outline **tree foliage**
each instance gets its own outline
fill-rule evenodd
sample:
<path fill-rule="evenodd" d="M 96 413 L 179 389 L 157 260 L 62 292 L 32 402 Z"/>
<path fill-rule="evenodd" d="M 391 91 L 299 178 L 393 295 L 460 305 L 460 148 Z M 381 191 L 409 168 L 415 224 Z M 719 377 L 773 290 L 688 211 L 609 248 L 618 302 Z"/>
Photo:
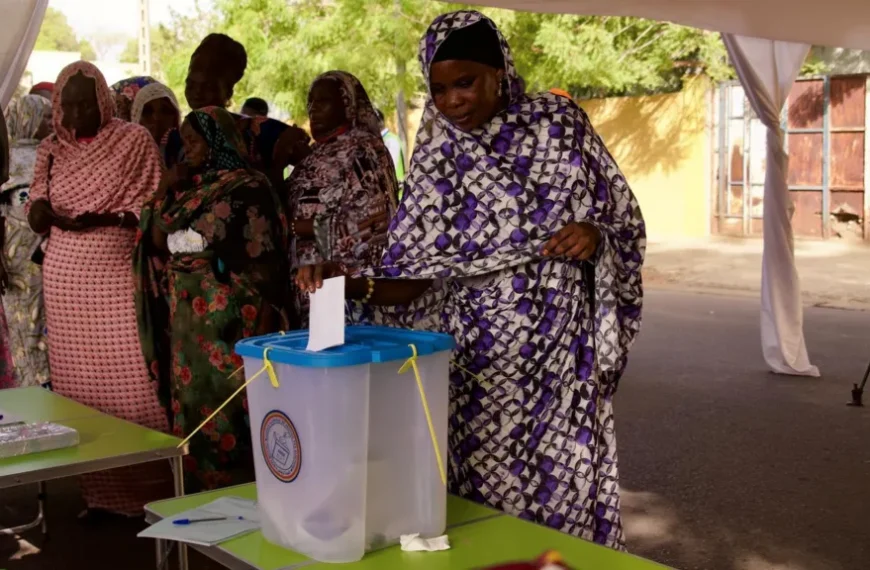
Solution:
<path fill-rule="evenodd" d="M 216 6 L 220 14 L 222 29 L 246 45 L 249 57 L 248 72 L 236 92 L 241 97 L 255 95 L 265 97 L 288 111 L 296 118 L 304 117 L 308 89 L 312 80 L 319 74 L 330 69 L 342 69 L 354 73 L 362 81 L 375 104 L 389 110 L 393 108 L 395 96 L 400 87 L 410 94 L 418 93 L 421 87 L 416 57 L 418 41 L 423 30 L 438 13 L 450 8 L 445 4 L 415 0 L 404 0 L 398 4 L 393 0 L 360 0 L 325 2 L 314 0 L 301 0 L 290 5 L 284 0 L 218 0 Z M 404 65 L 408 73 L 401 75 L 397 73 L 397 65 Z"/>
<path fill-rule="evenodd" d="M 236 89 L 235 100 L 258 95 L 286 110 L 296 119 L 304 119 L 308 87 L 315 76 L 330 69 L 344 69 L 360 77 L 374 103 L 389 112 L 395 107 L 395 95 L 401 87 L 410 101 L 425 93 L 417 57 L 417 43 L 434 16 L 458 7 L 428 0 L 216 0 L 210 13 L 198 9 L 192 16 L 175 15 L 172 23 L 152 31 L 154 71 L 181 95 L 188 59 L 199 40 L 211 30 L 227 33 L 246 45 L 249 60 L 246 76 Z M 486 8 L 482 10 L 496 21 L 511 44 L 517 65 L 530 90 L 566 89 L 579 98 L 676 91 L 686 77 L 704 73 L 717 80 L 734 76 L 718 34 L 673 24 L 625 17 L 598 17 L 524 13 Z"/>
<path fill-rule="evenodd" d="M 532 89 L 543 90 L 558 86 L 579 97 L 589 97 L 669 91 L 679 89 L 684 77 L 704 73 L 716 79 L 726 78 L 730 73 L 725 51 L 718 34 L 668 23 L 625 17 L 601 17 L 508 13 L 501 24 L 512 45 L 517 64 Z"/>
<path fill-rule="evenodd" d="M 84 39 L 79 42 L 78 50 L 82 59 L 86 61 L 96 61 L 98 58 L 97 52 L 93 46 L 87 39 Z"/>
<path fill-rule="evenodd" d="M 138 63 L 139 59 L 139 42 L 138 38 L 128 38 L 124 48 L 120 55 L 120 63 Z M 152 39 L 152 46 L 153 44 L 153 37 Z"/>
<path fill-rule="evenodd" d="M 96 54 L 91 44 L 86 40 L 79 40 L 64 14 L 55 8 L 47 7 L 34 50 L 80 52 L 82 59 L 92 61 L 96 59 Z"/>
<path fill-rule="evenodd" d="M 374 103 L 388 111 L 394 109 L 395 95 L 401 87 L 411 100 L 425 92 L 417 59 L 417 48 L 420 38 L 435 15 L 458 7 L 426 0 L 252 0 L 215 0 L 210 30 L 203 25 L 205 13 L 200 12 L 191 18 L 177 17 L 164 35 L 172 35 L 174 48 L 162 63 L 176 69 L 184 68 L 195 44 L 197 32 L 224 31 L 242 42 L 249 52 L 248 72 L 236 91 L 236 99 L 256 95 L 268 99 L 298 119 L 304 117 L 308 86 L 316 75 L 331 68 L 349 70 L 361 79 Z M 730 73 L 721 42 L 716 34 L 679 26 L 630 18 L 588 17 L 532 14 L 493 9 L 484 9 L 500 26 L 512 45 L 517 65 L 531 89 L 543 90 L 559 86 L 581 97 L 677 90 L 684 76 L 705 73 L 719 79 Z M 182 77 L 167 78 L 173 87 L 180 88 Z M 160 42 L 152 36 L 155 47 Z M 156 48 L 154 62 L 159 61 Z"/>
<path fill-rule="evenodd" d="M 69 24 L 65 15 L 56 9 L 49 7 L 46 10 L 39 34 L 36 41 L 34 49 L 48 51 L 69 51 L 67 52 L 79 51 L 79 43 L 74 30 Z"/>

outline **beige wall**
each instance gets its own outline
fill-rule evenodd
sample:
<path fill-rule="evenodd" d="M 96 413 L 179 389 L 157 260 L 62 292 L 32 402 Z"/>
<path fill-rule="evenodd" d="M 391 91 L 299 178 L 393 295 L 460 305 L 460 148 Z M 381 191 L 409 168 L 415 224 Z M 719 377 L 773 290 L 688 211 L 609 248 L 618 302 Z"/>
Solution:
<path fill-rule="evenodd" d="M 580 103 L 589 115 L 594 126 L 617 161 L 639 201 L 647 224 L 648 237 L 652 240 L 709 236 L 709 199 L 711 156 L 708 122 L 708 102 L 710 83 L 705 79 L 695 79 L 679 93 L 641 97 L 625 97 L 584 101 Z"/>

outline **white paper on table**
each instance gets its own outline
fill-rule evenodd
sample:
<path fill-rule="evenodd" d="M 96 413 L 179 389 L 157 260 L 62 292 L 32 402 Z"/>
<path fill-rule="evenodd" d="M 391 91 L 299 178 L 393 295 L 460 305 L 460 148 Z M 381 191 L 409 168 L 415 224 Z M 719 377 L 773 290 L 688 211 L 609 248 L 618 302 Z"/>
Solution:
<path fill-rule="evenodd" d="M 345 277 L 342 276 L 324 280 L 321 288 L 310 295 L 310 318 L 309 337 L 307 351 L 320 351 L 333 347 L 343 345 L 345 341 Z"/>
<path fill-rule="evenodd" d="M 400 535 L 400 542 L 401 550 L 411 552 L 434 551 L 441 551 L 451 549 L 447 535 L 444 535 L 432 538 L 421 538 L 418 534 Z"/>
<path fill-rule="evenodd" d="M 255 502 L 237 497 L 223 497 L 199 508 L 186 511 L 164 519 L 152 525 L 138 534 L 137 537 L 170 540 L 205 546 L 211 546 L 260 529 L 259 513 Z M 211 518 L 220 516 L 230 517 L 230 520 L 195 523 L 187 525 L 175 525 L 173 521 L 181 519 L 196 519 Z M 237 520 L 241 516 L 245 520 Z"/>

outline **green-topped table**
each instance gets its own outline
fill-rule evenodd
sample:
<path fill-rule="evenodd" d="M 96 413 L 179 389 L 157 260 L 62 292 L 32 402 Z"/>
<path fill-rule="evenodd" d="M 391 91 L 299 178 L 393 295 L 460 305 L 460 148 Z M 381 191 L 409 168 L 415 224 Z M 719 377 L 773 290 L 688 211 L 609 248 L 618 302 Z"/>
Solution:
<path fill-rule="evenodd" d="M 183 477 L 181 459 L 187 452 L 187 447 L 179 448 L 180 439 L 100 412 L 39 387 L 0 390 L 0 409 L 16 416 L 26 422 L 52 422 L 78 430 L 80 442 L 77 446 L 13 457 L 0 460 L 0 489 L 30 483 L 40 484 L 40 501 L 38 518 L 34 522 L 12 530 L 19 532 L 42 524 L 45 529 L 42 498 L 44 494 L 43 483 L 49 480 L 160 460 L 171 461 L 176 497 L 183 496 Z M 158 544 L 158 560 L 162 558 L 162 544 Z"/>
<path fill-rule="evenodd" d="M 370 553 L 357 563 L 337 565 L 319 563 L 300 554 L 269 543 L 259 531 L 211 547 L 191 546 L 231 570 L 326 570 L 330 568 L 346 568 L 350 570 L 457 570 L 483 568 L 497 564 L 534 559 L 548 550 L 557 550 L 574 570 L 661 570 L 665 567 L 629 554 L 617 552 L 545 527 L 533 524 L 451 495 L 448 499 L 447 532 L 451 546 L 451 550 L 440 552 L 403 552 L 397 545 Z M 206 504 L 220 497 L 231 496 L 257 500 L 255 484 L 250 484 L 153 503 L 146 506 L 146 521 L 151 523 Z"/>

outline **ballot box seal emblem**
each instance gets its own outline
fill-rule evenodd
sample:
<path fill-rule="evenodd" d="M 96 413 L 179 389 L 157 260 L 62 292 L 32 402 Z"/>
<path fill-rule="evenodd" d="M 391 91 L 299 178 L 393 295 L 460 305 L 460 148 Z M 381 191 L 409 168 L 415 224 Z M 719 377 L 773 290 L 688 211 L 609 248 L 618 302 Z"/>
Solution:
<path fill-rule="evenodd" d="M 286 414 L 278 410 L 274 410 L 267 413 L 262 421 L 260 433 L 261 445 L 264 461 L 271 472 L 279 481 L 287 483 L 294 481 L 298 477 L 302 463 L 302 454 L 299 436 L 292 422 Z"/>

